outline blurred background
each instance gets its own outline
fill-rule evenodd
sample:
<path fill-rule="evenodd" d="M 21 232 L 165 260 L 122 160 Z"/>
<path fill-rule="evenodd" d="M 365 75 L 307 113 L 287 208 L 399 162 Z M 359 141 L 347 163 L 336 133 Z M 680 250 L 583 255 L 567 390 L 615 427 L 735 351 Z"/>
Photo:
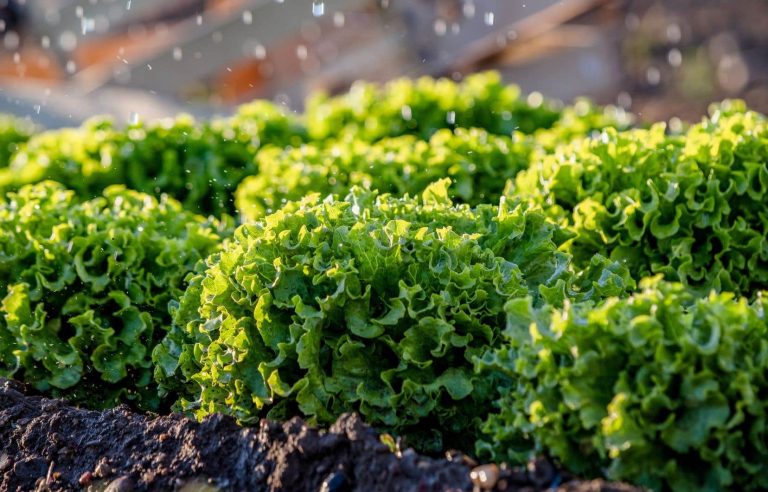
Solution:
<path fill-rule="evenodd" d="M 112 114 L 117 120 L 150 119 L 186 112 L 199 116 L 230 113 L 236 104 L 255 98 L 267 98 L 299 111 L 308 92 L 316 89 L 334 93 L 346 90 L 353 80 L 385 81 L 400 76 L 432 75 L 459 78 L 471 72 L 495 68 L 527 92 L 568 101 L 580 95 L 626 108 L 643 120 L 698 119 L 712 101 L 733 97 L 744 98 L 756 111 L 768 112 L 768 0 L 173 0 L 0 0 L 0 112 L 13 113 L 50 128 L 76 125 L 94 114 Z"/>

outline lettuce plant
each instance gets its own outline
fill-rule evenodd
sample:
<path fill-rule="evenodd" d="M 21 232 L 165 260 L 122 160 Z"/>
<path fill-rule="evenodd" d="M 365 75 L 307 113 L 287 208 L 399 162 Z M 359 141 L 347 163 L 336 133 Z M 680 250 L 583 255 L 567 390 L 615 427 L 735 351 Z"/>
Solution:
<path fill-rule="evenodd" d="M 161 200 L 117 186 L 107 188 L 102 197 L 83 202 L 77 201 L 74 193 L 53 182 L 24 186 L 18 193 L 9 193 L 0 206 L 0 375 L 24 380 L 36 388 L 94 406 L 109 405 L 118 400 L 132 400 L 146 408 L 157 408 L 157 390 L 152 379 L 151 351 L 170 324 L 167 307 L 170 300 L 182 294 L 185 276 L 199 260 L 218 249 L 223 225 L 184 211 L 179 203 L 164 196 Z"/>
<path fill-rule="evenodd" d="M 765 206 L 768 195 L 768 124 L 762 115 L 732 108 L 725 112 L 715 112 L 712 117 L 692 127 L 683 136 L 666 136 L 663 123 L 646 130 L 617 131 L 609 128 L 597 138 L 585 139 L 560 148 L 517 175 L 515 187 L 508 193 L 518 199 L 531 199 L 545 208 L 550 216 L 570 226 L 576 235 L 570 249 L 579 265 L 597 252 L 625 263 L 637 277 L 661 273 L 669 280 L 679 281 L 704 295 L 711 288 L 750 295 L 760 289 L 768 288 L 768 218 Z"/>
<path fill-rule="evenodd" d="M 420 446 L 440 450 L 442 439 L 472 441 L 472 433 L 496 391 L 495 380 L 474 374 L 472 360 L 497 344 L 504 317 L 503 307 L 509 298 L 532 296 L 539 301 L 562 302 L 564 296 L 594 297 L 622 291 L 627 273 L 597 260 L 593 271 L 577 279 L 568 268 L 568 257 L 556 249 L 567 236 L 537 212 L 505 207 L 453 205 L 447 197 L 448 179 L 427 188 L 422 199 L 396 198 L 357 189 L 343 200 L 321 200 L 317 194 L 290 205 L 254 224 L 242 225 L 224 249 L 208 258 L 203 268 L 189 279 L 189 287 L 174 310 L 174 328 L 154 353 L 158 379 L 167 390 L 182 392 L 181 407 L 194 410 L 199 417 L 221 411 L 249 423 L 266 414 L 280 418 L 299 413 L 320 424 L 328 424 L 344 411 L 360 411 L 371 424 L 414 436 Z"/>
<path fill-rule="evenodd" d="M 768 301 L 758 294 L 753 304 L 728 292 L 699 298 L 681 284 L 659 282 L 659 277 L 644 281 L 641 291 L 627 299 L 611 299 L 596 307 L 590 303 L 569 305 L 566 309 L 534 308 L 529 300 L 515 299 L 506 303 L 507 321 L 503 347 L 485 356 L 481 365 L 491 374 L 503 373 L 514 383 L 497 404 L 498 411 L 484 423 L 485 440 L 477 447 L 484 456 L 516 461 L 533 451 L 549 453 L 574 473 L 604 473 L 612 479 L 625 480 L 657 490 L 764 490 L 768 487 L 767 408 L 763 395 L 768 391 Z"/>
<path fill-rule="evenodd" d="M 234 212 L 233 195 L 238 184 L 246 176 L 256 172 L 254 157 L 261 147 L 270 144 L 282 146 L 301 143 L 303 131 L 296 121 L 268 102 L 259 101 L 241 107 L 235 116 L 199 123 L 187 114 L 151 123 L 136 122 L 119 129 L 111 120 L 100 118 L 91 119 L 80 127 L 44 132 L 31 139 L 14 157 L 9 168 L 0 171 L 0 190 L 11 190 L 48 179 L 57 181 L 76 191 L 79 198 L 86 200 L 100 195 L 107 186 L 118 184 L 156 196 L 165 193 L 180 201 L 187 209 L 199 213 L 220 215 Z"/>
<path fill-rule="evenodd" d="M 549 101 L 528 103 L 522 96 L 518 87 L 504 84 L 496 71 L 469 75 L 460 83 L 445 79 L 421 78 L 417 80 L 397 79 L 382 86 L 361 82 L 354 83 L 348 93 L 335 97 L 329 97 L 321 92 L 308 99 L 305 120 L 310 138 L 321 141 L 331 138 L 347 137 L 367 141 L 376 141 L 383 138 L 410 134 L 426 140 L 439 129 L 469 128 L 473 127 L 482 128 L 493 134 L 509 135 L 514 131 L 531 133 L 540 128 L 548 128 L 557 120 L 559 112 Z"/>
<path fill-rule="evenodd" d="M 285 150 L 278 148 L 265 149 L 258 155 L 258 174 L 245 179 L 238 189 L 236 196 L 237 209 L 245 219 L 253 220 L 278 209 L 287 201 L 299 200 L 308 193 L 317 192 L 324 194 L 346 194 L 351 187 L 360 186 L 398 195 L 421 193 L 430 183 L 447 176 L 454 181 L 453 194 L 457 201 L 473 204 L 498 202 L 507 179 L 514 177 L 519 170 L 527 167 L 532 145 L 520 134 L 510 137 L 492 135 L 481 129 L 459 129 L 453 131 L 445 129 L 438 131 L 426 142 L 409 135 L 383 140 L 373 144 L 358 140 L 336 142 L 328 145 L 312 144 Z"/>

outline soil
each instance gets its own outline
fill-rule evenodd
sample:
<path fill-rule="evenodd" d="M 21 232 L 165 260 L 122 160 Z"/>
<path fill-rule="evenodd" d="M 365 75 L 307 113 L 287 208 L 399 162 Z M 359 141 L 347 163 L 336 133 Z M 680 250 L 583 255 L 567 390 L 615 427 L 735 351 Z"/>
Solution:
<path fill-rule="evenodd" d="M 0 491 L 35 490 L 39 491 L 82 490 L 105 492 L 160 490 L 191 492 L 213 492 L 221 490 L 271 490 L 339 492 L 354 491 L 452 491 L 493 490 L 524 491 L 555 490 L 573 492 L 638 492 L 634 487 L 597 481 L 578 481 L 558 472 L 551 463 L 543 459 L 532 461 L 527 468 L 508 468 L 490 464 L 477 467 L 470 458 L 454 452 L 445 460 L 417 455 L 412 449 L 394 453 L 379 440 L 379 435 L 353 414 L 344 415 L 327 432 L 314 429 L 297 419 L 282 423 L 263 421 L 255 428 L 242 428 L 229 417 L 213 416 L 199 423 L 177 414 L 159 416 L 136 413 L 124 406 L 101 412 L 74 408 L 63 401 L 28 395 L 21 383 L 0 379 Z"/>

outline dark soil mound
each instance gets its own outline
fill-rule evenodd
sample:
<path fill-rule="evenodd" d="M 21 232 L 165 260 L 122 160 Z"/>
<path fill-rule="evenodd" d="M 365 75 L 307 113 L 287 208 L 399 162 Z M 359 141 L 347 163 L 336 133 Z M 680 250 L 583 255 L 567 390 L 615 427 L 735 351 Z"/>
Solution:
<path fill-rule="evenodd" d="M 600 482 L 563 481 L 563 477 L 545 460 L 533 461 L 526 470 L 484 465 L 471 473 L 471 460 L 458 453 L 451 460 L 423 457 L 410 450 L 395 454 L 379 440 L 378 434 L 354 415 L 345 415 L 327 432 L 311 429 L 298 418 L 285 423 L 262 421 L 258 428 L 243 428 L 227 417 L 215 416 L 198 423 L 179 415 L 158 417 L 134 413 L 125 406 L 102 412 L 74 408 L 61 401 L 25 395 L 23 386 L 0 378 L 0 491 L 35 490 L 87 490 L 117 492 L 148 490 L 178 490 L 186 492 L 211 492 L 219 490 L 358 491 L 471 491 L 476 485 L 495 486 L 497 490 L 542 490 L 559 485 L 561 491 L 637 491 L 631 487 Z"/>

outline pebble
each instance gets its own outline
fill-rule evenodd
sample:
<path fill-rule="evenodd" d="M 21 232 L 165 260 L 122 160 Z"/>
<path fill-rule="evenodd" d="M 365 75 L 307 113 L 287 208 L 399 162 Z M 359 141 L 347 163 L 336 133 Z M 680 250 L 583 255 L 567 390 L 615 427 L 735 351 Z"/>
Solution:
<path fill-rule="evenodd" d="M 79 478 L 78 482 L 81 486 L 85 486 L 89 485 L 92 481 L 93 480 L 93 476 L 91 472 L 89 471 L 85 471 Z"/>
<path fill-rule="evenodd" d="M 482 489 L 489 490 L 495 486 L 499 478 L 499 467 L 495 464 L 487 464 L 485 465 L 477 466 L 470 472 L 470 477 L 474 484 Z"/>
<path fill-rule="evenodd" d="M 94 471 L 96 476 L 100 477 L 104 477 L 109 476 L 112 472 L 112 470 L 110 466 L 104 462 L 99 462 L 101 463 L 98 463 Z"/>
<path fill-rule="evenodd" d="M 347 489 L 348 479 L 346 474 L 342 471 L 330 473 L 323 482 L 320 488 L 320 492 L 340 492 Z"/>
<path fill-rule="evenodd" d="M 131 479 L 127 476 L 123 476 L 116 479 L 109 483 L 104 492 L 132 492 L 135 488 L 133 483 Z"/>

